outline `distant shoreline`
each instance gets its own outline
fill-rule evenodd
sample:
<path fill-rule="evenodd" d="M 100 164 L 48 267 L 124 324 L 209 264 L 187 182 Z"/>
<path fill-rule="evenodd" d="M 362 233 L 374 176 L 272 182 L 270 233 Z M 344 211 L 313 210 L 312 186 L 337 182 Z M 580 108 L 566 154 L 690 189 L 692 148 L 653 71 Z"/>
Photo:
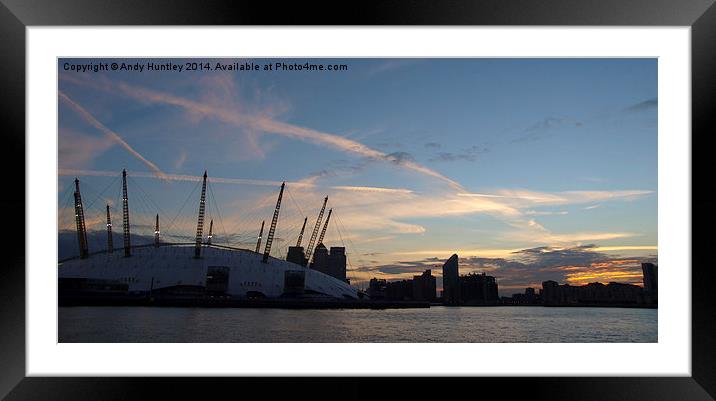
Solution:
<path fill-rule="evenodd" d="M 459 305 L 448 305 L 437 303 L 432 303 L 431 306 L 461 307 L 546 307 L 551 308 L 568 307 L 572 308 L 577 307 L 586 307 L 593 308 L 597 307 L 602 308 L 625 308 L 648 309 L 658 309 L 658 305 L 634 304 L 559 304 L 555 305 L 535 304 L 491 304 L 471 305 L 467 304 Z"/>

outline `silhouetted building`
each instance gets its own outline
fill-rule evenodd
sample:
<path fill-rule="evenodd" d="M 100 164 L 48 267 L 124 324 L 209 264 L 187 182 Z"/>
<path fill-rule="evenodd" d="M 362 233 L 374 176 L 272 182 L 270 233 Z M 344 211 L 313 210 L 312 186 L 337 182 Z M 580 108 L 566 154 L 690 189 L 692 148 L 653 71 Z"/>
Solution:
<path fill-rule="evenodd" d="M 607 285 L 596 282 L 581 286 L 573 286 L 568 284 L 560 285 L 557 282 L 549 280 L 542 283 L 543 287 L 543 301 L 545 305 L 577 305 L 581 304 L 598 305 L 618 305 L 641 304 L 645 303 L 643 295 L 643 289 L 636 285 L 611 282 Z"/>
<path fill-rule="evenodd" d="M 445 263 L 442 268 L 443 272 L 443 302 L 447 304 L 459 304 L 461 299 L 460 292 L 461 288 L 460 284 L 458 264 L 458 254 L 453 254 Z"/>
<path fill-rule="evenodd" d="M 374 278 L 370 280 L 368 292 L 371 299 L 384 299 L 403 301 L 411 300 L 418 301 L 435 301 L 436 287 L 436 278 L 431 274 L 431 270 L 429 269 L 419 275 L 415 275 L 411 280 L 401 280 L 388 282 L 384 279 L 380 279 Z"/>
<path fill-rule="evenodd" d="M 535 289 L 530 287 L 531 288 L 526 288 L 524 293 L 517 293 L 512 295 L 511 298 L 504 297 L 503 302 L 507 304 L 525 305 L 542 304 L 541 291 L 538 295 L 535 291 Z"/>
<path fill-rule="evenodd" d="M 402 280 L 396 281 L 388 282 L 386 288 L 386 299 L 393 300 L 412 300 L 413 292 L 413 285 L 412 280 Z"/>
<path fill-rule="evenodd" d="M 346 260 L 345 247 L 331 247 L 330 249 L 328 261 L 328 270 L 327 274 L 342 281 L 346 281 Z"/>
<path fill-rule="evenodd" d="M 412 296 L 414 300 L 428 301 L 432 302 L 435 301 L 436 291 L 436 278 L 431 274 L 431 270 L 427 269 L 420 275 L 413 276 L 412 285 L 413 285 Z"/>
<path fill-rule="evenodd" d="M 329 253 L 324 244 L 319 244 L 313 252 L 313 264 L 311 264 L 311 268 L 336 278 L 342 281 L 346 281 L 346 248 L 339 246 L 333 246 Z M 289 253 L 291 250 L 289 247 Z"/>
<path fill-rule="evenodd" d="M 321 243 L 315 247 L 313 254 L 313 260 L 310 266 L 311 268 L 325 273 L 328 268 L 328 255 L 329 257 L 328 249 Z"/>
<path fill-rule="evenodd" d="M 656 264 L 650 263 L 642 263 L 643 281 L 643 285 L 646 301 L 650 303 L 658 303 L 658 268 Z"/>
<path fill-rule="evenodd" d="M 290 246 L 288 249 L 288 253 L 286 259 L 289 263 L 290 262 L 301 265 L 305 265 L 305 257 L 304 248 L 299 246 L 300 247 L 294 246 Z"/>
<path fill-rule="evenodd" d="M 369 283 L 368 294 L 369 297 L 374 300 L 379 299 L 384 299 L 386 296 L 386 291 L 387 283 L 385 279 L 372 278 Z"/>
<path fill-rule="evenodd" d="M 346 281 L 346 256 L 344 247 L 331 247 L 329 252 L 325 246 L 321 242 L 315 249 L 311 268 L 343 281 Z"/>
<path fill-rule="evenodd" d="M 460 299 L 463 303 L 470 304 L 491 304 L 499 301 L 498 290 L 498 286 L 495 277 L 491 276 L 487 276 L 484 272 L 480 274 L 472 273 L 467 275 L 459 277 L 460 293 Z"/>

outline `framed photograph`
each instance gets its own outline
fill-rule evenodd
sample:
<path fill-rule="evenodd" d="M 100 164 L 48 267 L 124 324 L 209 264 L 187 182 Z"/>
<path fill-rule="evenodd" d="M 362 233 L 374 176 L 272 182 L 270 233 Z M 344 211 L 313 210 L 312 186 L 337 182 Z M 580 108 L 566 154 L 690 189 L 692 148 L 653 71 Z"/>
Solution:
<path fill-rule="evenodd" d="M 253 5 L 217 5 L 209 9 L 190 2 L 130 7 L 107 3 L 2 1 L 4 116 L 7 135 L 5 167 L 11 177 L 24 165 L 24 192 L 13 178 L 6 192 L 7 228 L 24 227 L 24 252 L 9 238 L 6 248 L 13 256 L 2 279 L 2 396 L 22 399 L 147 398 L 146 387 L 160 386 L 172 397 L 220 396 L 238 385 L 259 396 L 269 376 L 297 389 L 320 384 L 326 393 L 365 397 L 368 384 L 355 377 L 456 376 L 470 378 L 466 385 L 500 386 L 507 398 L 592 399 L 713 399 L 714 304 L 700 227 L 709 227 L 711 199 L 694 179 L 710 170 L 701 155 L 714 87 L 716 9 L 710 1 L 607 4 L 520 1 L 441 4 L 398 2 L 362 6 L 361 13 L 319 15 L 296 5 L 278 12 Z M 336 377 L 333 381 L 289 383 L 285 376 Z M 444 396 L 437 383 L 421 395 Z"/>

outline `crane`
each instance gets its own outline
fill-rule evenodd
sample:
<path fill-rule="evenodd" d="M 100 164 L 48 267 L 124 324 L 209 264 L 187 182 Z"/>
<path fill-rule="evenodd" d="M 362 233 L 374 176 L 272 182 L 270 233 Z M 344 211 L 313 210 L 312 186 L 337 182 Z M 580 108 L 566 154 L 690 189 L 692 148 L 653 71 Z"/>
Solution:
<path fill-rule="evenodd" d="M 263 256 L 262 262 L 267 263 L 271 248 L 279 215 L 280 208 L 282 197 L 284 190 L 285 186 L 285 182 L 283 182 L 280 190 L 269 231 L 266 241 L 266 244 Z"/>
<path fill-rule="evenodd" d="M 332 211 L 332 209 L 329 209 L 329 212 L 324 225 L 321 232 L 320 236 L 318 240 L 318 244 L 322 244 L 330 219 Z"/>
<path fill-rule="evenodd" d="M 202 189 L 200 199 L 199 211 L 198 215 L 196 235 L 195 242 L 195 253 L 194 257 L 199 258 L 201 254 L 201 246 L 203 235 L 203 227 L 205 211 L 206 184 L 207 180 L 207 172 L 205 171 L 203 178 Z"/>
<path fill-rule="evenodd" d="M 297 242 L 296 247 L 300 247 L 301 245 L 302 240 L 305 228 L 307 221 L 307 217 L 305 217 L 304 220 Z"/>
<path fill-rule="evenodd" d="M 306 252 L 306 261 L 310 260 L 310 259 L 318 232 L 325 209 L 327 203 L 328 197 L 326 196 L 323 203 L 322 207 L 320 211 L 309 242 Z"/>

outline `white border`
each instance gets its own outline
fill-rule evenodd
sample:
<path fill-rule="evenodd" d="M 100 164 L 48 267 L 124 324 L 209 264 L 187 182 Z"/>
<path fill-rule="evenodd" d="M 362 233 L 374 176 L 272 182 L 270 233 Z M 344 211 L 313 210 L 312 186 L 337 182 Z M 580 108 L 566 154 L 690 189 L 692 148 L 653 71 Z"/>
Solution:
<path fill-rule="evenodd" d="M 651 28 L 525 28 L 472 27 L 448 28 L 254 28 L 108 28 L 102 27 L 80 28 L 29 27 L 27 31 L 27 213 L 26 217 L 27 287 L 27 375 L 250 375 L 279 374 L 365 375 L 372 374 L 517 375 L 691 375 L 690 141 L 690 27 Z M 57 109 L 57 57 L 81 57 L 417 57 L 659 57 L 659 256 L 660 274 L 659 343 L 649 344 L 57 344 L 56 339 L 56 245 L 56 233 L 45 224 L 56 221 Z"/>

